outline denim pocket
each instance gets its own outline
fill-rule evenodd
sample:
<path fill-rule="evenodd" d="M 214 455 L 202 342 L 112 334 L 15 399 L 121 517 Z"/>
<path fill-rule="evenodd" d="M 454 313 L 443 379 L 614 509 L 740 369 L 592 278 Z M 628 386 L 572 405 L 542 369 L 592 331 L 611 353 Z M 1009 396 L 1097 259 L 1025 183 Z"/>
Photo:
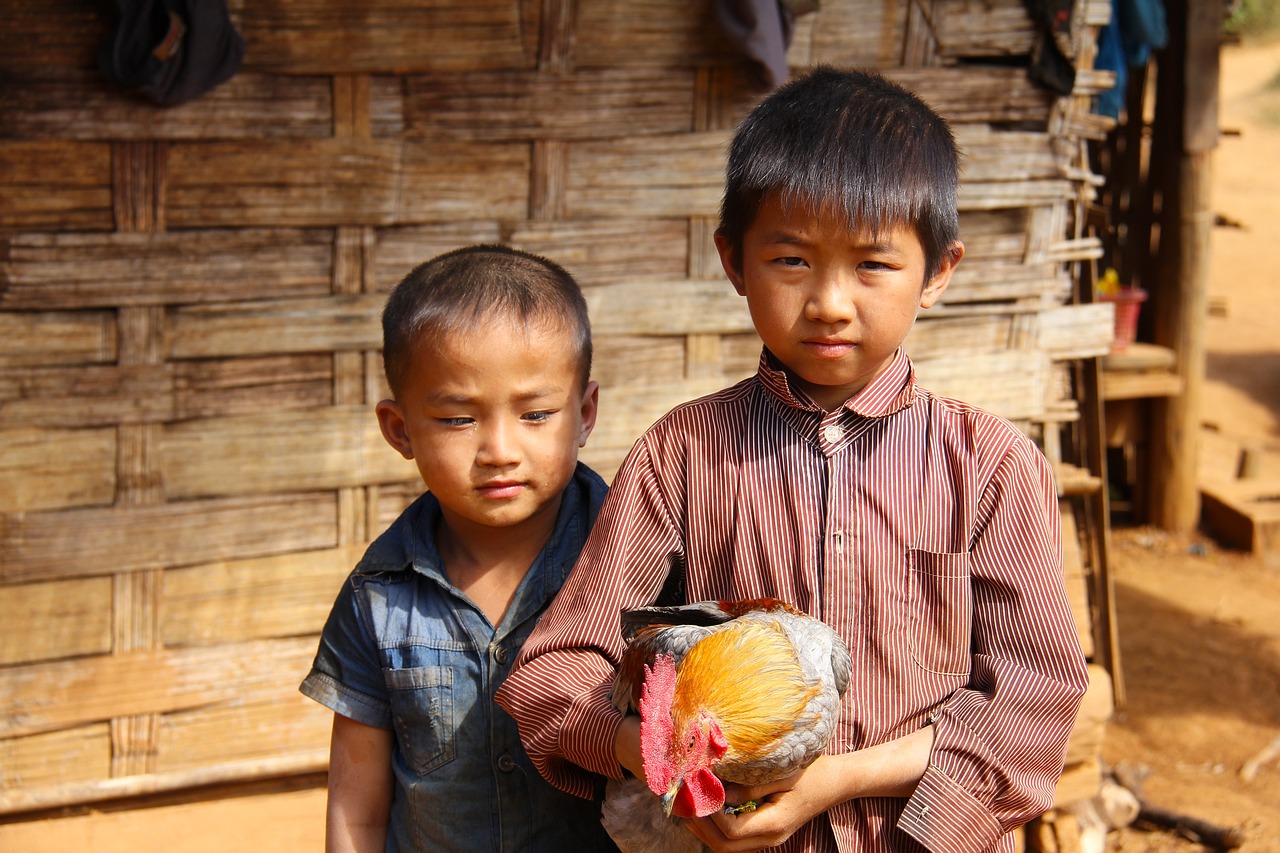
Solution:
<path fill-rule="evenodd" d="M 972 659 L 972 617 L 973 607 L 968 555 L 963 553 L 936 553 L 912 549 L 908 555 L 911 656 L 922 669 L 948 675 L 968 675 Z"/>
<path fill-rule="evenodd" d="M 455 759 L 453 668 L 441 666 L 423 666 L 411 668 L 383 670 L 390 693 L 391 711 L 398 741 L 410 767 L 419 774 L 425 774 Z"/>

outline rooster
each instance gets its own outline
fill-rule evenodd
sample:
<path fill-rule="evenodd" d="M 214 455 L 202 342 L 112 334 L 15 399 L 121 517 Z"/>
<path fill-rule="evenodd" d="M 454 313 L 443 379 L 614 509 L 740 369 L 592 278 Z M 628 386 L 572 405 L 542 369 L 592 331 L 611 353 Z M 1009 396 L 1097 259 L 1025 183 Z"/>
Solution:
<path fill-rule="evenodd" d="M 823 751 L 836 725 L 841 698 L 849 685 L 852 660 L 840 637 L 826 624 L 772 598 L 730 602 L 703 602 L 673 607 L 647 607 L 622 613 L 622 632 L 627 644 L 610 696 L 615 708 L 624 713 L 638 713 L 645 782 L 635 779 L 608 783 L 602 810 L 603 825 L 624 853 L 695 851 L 705 849 L 677 818 L 703 817 L 722 809 L 734 813 L 755 809 L 753 802 L 726 806 L 723 781 L 752 786 L 783 779 L 810 765 Z"/>

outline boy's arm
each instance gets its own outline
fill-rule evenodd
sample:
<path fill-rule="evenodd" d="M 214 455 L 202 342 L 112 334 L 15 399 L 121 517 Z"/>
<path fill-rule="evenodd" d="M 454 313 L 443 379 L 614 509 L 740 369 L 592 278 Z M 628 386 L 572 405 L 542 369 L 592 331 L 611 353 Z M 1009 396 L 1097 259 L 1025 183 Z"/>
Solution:
<path fill-rule="evenodd" d="M 381 853 L 384 849 L 392 799 L 393 783 L 391 764 L 394 733 L 390 730 L 367 726 L 335 712 L 331 739 L 326 822 L 326 853 Z"/>
<path fill-rule="evenodd" d="M 497 701 L 517 722 L 522 740 L 532 762 L 549 782 L 561 789 L 583 797 L 591 797 L 601 775 L 619 779 L 623 772 L 614 748 L 622 718 L 610 703 L 609 693 L 624 646 L 620 631 L 619 612 L 653 602 L 665 580 L 672 555 L 683 554 L 679 533 L 643 436 L 620 468 L 577 564 L 549 609 L 522 648 L 513 670 L 496 694 Z"/>
<path fill-rule="evenodd" d="M 973 609 L 972 632 L 973 653 L 968 684 L 929 715 L 936 734 L 928 765 L 897 824 L 928 849 L 980 850 L 1050 807 L 1074 717 L 1088 682 L 1087 669 L 1063 586 L 1060 512 L 1052 471 L 1041 452 L 1021 436 L 1001 459 L 983 495 L 975 535 L 968 554 Z"/>

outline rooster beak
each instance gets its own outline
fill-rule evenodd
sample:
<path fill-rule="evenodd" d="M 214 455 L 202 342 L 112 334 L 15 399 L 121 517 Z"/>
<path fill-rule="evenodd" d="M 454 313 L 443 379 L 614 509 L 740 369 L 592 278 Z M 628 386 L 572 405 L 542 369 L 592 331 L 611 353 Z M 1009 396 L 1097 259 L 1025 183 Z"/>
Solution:
<path fill-rule="evenodd" d="M 676 798 L 682 784 L 681 780 L 676 780 L 675 782 L 666 793 L 662 794 L 660 798 L 664 815 L 669 818 L 671 817 Z"/>

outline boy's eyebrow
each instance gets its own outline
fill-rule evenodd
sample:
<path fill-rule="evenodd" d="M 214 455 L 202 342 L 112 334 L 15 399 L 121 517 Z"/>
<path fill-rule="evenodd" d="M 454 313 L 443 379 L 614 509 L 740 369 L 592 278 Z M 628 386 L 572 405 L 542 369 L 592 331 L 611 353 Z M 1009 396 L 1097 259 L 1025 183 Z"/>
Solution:
<path fill-rule="evenodd" d="M 811 240 L 789 231 L 776 231 L 762 236 L 766 245 L 788 245 L 807 246 L 814 245 L 817 241 Z M 858 251 L 881 253 L 896 253 L 900 251 L 893 243 L 878 237 L 873 237 L 864 241 L 854 240 L 849 243 L 850 247 Z"/>

